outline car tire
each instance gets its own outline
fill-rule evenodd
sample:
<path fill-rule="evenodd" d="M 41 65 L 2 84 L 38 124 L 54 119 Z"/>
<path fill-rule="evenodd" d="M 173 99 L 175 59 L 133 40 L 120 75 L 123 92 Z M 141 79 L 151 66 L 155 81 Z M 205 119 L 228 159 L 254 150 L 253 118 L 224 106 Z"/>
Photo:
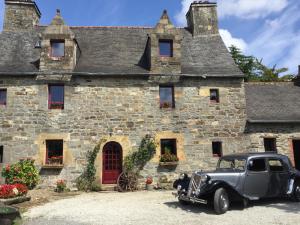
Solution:
<path fill-rule="evenodd" d="M 230 202 L 229 199 L 227 192 L 224 188 L 220 188 L 216 190 L 214 196 L 214 209 L 216 213 L 218 215 L 226 213 L 228 211 Z"/>
<path fill-rule="evenodd" d="M 293 193 L 293 198 L 296 202 L 300 202 L 300 182 L 299 181 L 295 183 Z"/>
<path fill-rule="evenodd" d="M 249 204 L 249 200 L 247 198 L 243 198 L 242 203 L 243 209 L 244 209 L 248 208 Z"/>

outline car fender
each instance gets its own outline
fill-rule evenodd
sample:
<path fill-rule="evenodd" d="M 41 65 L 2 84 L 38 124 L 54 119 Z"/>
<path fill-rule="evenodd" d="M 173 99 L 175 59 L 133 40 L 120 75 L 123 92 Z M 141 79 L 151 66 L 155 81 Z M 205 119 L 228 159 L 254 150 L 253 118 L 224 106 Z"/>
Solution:
<path fill-rule="evenodd" d="M 207 184 L 203 186 L 201 190 L 200 195 L 210 195 L 214 194 L 217 189 L 221 188 L 225 188 L 231 196 L 232 196 L 236 198 L 243 198 L 245 197 L 236 190 L 236 189 L 226 182 L 224 181 L 217 180 L 209 182 Z"/>

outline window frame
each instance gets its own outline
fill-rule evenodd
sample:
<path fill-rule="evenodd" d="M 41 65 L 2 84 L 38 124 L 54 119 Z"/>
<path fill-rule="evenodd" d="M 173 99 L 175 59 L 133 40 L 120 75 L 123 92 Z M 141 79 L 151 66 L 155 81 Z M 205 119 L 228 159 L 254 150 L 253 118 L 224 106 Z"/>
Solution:
<path fill-rule="evenodd" d="M 50 163 L 49 160 L 50 159 L 49 156 L 49 143 L 52 142 L 62 142 L 60 143 L 62 148 L 62 150 L 61 148 L 62 153 L 63 154 L 56 157 L 61 157 L 61 163 L 57 164 L 58 165 L 63 165 L 64 163 L 64 140 L 62 139 L 58 139 L 54 140 L 47 140 L 45 141 L 46 145 L 46 150 L 45 161 L 45 165 L 50 165 L 48 166 L 54 165 Z"/>
<path fill-rule="evenodd" d="M 265 152 L 276 152 L 277 154 L 277 138 L 273 137 L 264 137 L 263 140 L 264 144 L 264 148 Z M 267 150 L 267 148 L 270 148 L 270 146 L 272 150 Z M 272 141 L 272 143 L 270 142 L 268 141 Z"/>
<path fill-rule="evenodd" d="M 175 107 L 175 87 L 172 85 L 160 85 L 159 88 L 159 98 L 160 108 L 163 109 L 174 109 Z M 168 104 L 171 102 L 162 102 L 161 97 L 161 88 L 171 88 L 171 92 L 172 98 L 171 106 L 169 106 L 165 107 L 164 104 Z"/>
<path fill-rule="evenodd" d="M 4 163 L 4 146 L 0 145 L 0 164 Z"/>
<path fill-rule="evenodd" d="M 48 109 L 57 109 L 64 110 L 65 106 L 65 85 L 63 84 L 48 84 Z M 61 102 L 53 102 L 51 98 L 52 98 L 51 88 L 53 87 L 62 87 L 63 89 L 63 94 L 62 92 L 63 97 L 63 101 Z M 52 105 L 59 105 L 59 107 L 56 107 Z"/>
<path fill-rule="evenodd" d="M 212 156 L 217 158 L 221 158 L 223 155 L 223 145 L 222 141 L 212 141 Z M 216 144 L 218 145 L 217 148 L 218 146 L 218 151 L 220 151 L 219 153 L 215 153 L 214 149 L 214 145 Z"/>
<path fill-rule="evenodd" d="M 50 40 L 50 57 L 54 59 L 60 59 L 65 57 L 65 40 L 61 39 L 54 39 Z M 55 43 L 62 43 L 63 45 L 63 50 L 64 54 L 62 56 L 58 56 L 53 54 L 53 48 L 52 44 L 54 44 Z"/>
<path fill-rule="evenodd" d="M 0 106 L 7 106 L 7 89 L 5 88 L 0 88 L 0 92 L 4 92 L 5 94 L 5 101 L 3 102 L 0 101 Z"/>
<path fill-rule="evenodd" d="M 213 103 L 220 103 L 220 96 L 219 89 L 213 88 L 214 89 L 210 89 L 210 102 Z M 215 92 L 216 92 L 216 100 L 213 100 L 212 97 L 212 93 Z"/>
<path fill-rule="evenodd" d="M 162 57 L 172 58 L 174 54 L 174 50 L 173 45 L 174 42 L 173 39 L 159 39 L 158 42 L 158 46 L 159 56 Z M 166 54 L 162 54 L 161 42 L 162 43 L 168 43 L 170 48 L 171 49 L 167 49 L 170 51 L 170 54 L 164 55 Z"/>

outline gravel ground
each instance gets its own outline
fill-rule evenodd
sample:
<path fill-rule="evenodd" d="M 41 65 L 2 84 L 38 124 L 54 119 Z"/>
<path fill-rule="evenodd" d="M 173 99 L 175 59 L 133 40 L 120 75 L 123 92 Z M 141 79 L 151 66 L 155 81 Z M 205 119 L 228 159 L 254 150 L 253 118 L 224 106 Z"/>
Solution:
<path fill-rule="evenodd" d="M 300 203 L 295 203 L 285 200 L 261 201 L 253 203 L 248 208 L 244 210 L 238 205 L 233 205 L 230 211 L 223 215 L 217 216 L 210 207 L 202 205 L 181 206 L 169 191 L 159 191 L 157 192 L 148 192 L 118 193 L 114 192 L 81 194 L 70 199 L 65 199 L 49 203 L 42 206 L 38 206 L 31 209 L 23 215 L 25 221 L 25 225 L 120 225 L 172 225 L 180 224 L 193 225 L 247 225 L 245 224 L 265 225 L 269 224 L 276 225 L 291 225 L 300 224 Z"/>

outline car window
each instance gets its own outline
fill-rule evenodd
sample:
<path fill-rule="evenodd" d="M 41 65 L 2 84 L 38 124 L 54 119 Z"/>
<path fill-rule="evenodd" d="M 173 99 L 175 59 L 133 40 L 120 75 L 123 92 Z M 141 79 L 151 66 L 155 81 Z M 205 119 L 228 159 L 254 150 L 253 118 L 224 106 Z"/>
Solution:
<path fill-rule="evenodd" d="M 248 166 L 248 170 L 251 171 L 257 172 L 266 171 L 266 168 L 265 159 L 252 159 L 251 161 L 250 159 Z"/>
<path fill-rule="evenodd" d="M 270 171 L 275 172 L 281 172 L 285 170 L 284 167 L 283 163 L 280 160 L 276 159 L 269 159 L 268 162 L 270 170 Z"/>
<path fill-rule="evenodd" d="M 245 168 L 245 161 L 246 163 L 245 159 L 221 159 L 219 163 L 219 164 L 218 168 L 221 169 L 231 169 L 244 170 Z"/>

